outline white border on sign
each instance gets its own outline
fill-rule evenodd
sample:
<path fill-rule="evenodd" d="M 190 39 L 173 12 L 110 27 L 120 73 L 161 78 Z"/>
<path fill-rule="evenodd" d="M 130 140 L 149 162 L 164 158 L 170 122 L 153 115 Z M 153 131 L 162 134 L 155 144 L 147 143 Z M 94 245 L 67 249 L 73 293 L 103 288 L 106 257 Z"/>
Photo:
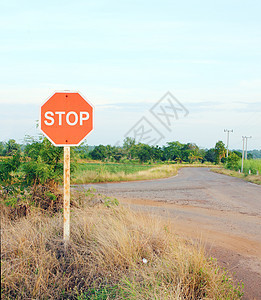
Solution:
<path fill-rule="evenodd" d="M 79 92 L 77 91 L 65 90 L 61 90 L 63 91 L 56 91 L 49 97 L 44 101 L 40 107 L 39 114 L 39 126 L 41 133 L 45 134 L 44 135 L 54 146 L 59 147 L 63 147 L 68 146 L 72 147 L 75 146 L 75 147 L 80 145 L 89 134 L 91 134 L 94 129 L 94 111 L 95 109 L 93 104 L 84 96 Z M 41 107 L 52 97 L 57 93 L 78 93 L 93 109 L 93 127 L 91 131 L 86 134 L 78 144 L 55 144 L 45 133 L 41 128 Z"/>

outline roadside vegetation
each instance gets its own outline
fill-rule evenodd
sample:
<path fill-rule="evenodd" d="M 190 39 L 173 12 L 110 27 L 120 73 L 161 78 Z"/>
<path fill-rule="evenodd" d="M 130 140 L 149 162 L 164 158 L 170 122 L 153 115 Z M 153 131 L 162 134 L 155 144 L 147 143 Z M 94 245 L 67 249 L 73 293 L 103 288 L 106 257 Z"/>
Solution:
<path fill-rule="evenodd" d="M 152 165 L 131 164 L 109 163 L 88 163 L 80 163 L 72 179 L 72 183 L 81 184 L 93 182 L 110 182 L 117 181 L 128 180 L 128 178 L 134 178 L 138 176 L 143 173 L 146 174 L 148 170 L 152 168 Z"/>
<path fill-rule="evenodd" d="M 95 147 L 90 147 L 84 144 L 78 147 L 71 147 L 71 155 L 72 159 L 71 164 L 72 183 L 77 184 L 83 184 L 103 182 L 110 182 L 153 179 L 170 177 L 176 175 L 180 166 L 214 166 L 222 169 L 213 169 L 217 172 L 236 176 L 256 183 L 260 183 L 260 175 L 256 176 L 257 172 L 260 174 L 260 159 L 251 159 L 245 160 L 244 167 L 244 174 L 237 175 L 234 171 L 241 169 L 241 160 L 242 154 L 238 151 L 229 151 L 229 157 L 226 159 L 226 149 L 224 144 L 221 140 L 216 143 L 214 148 L 208 149 L 201 149 L 195 144 L 191 143 L 183 144 L 177 141 L 168 143 L 162 147 L 136 143 L 134 139 L 127 137 L 124 141 L 123 146 L 100 145 Z M 14 140 L 10 140 L 6 143 L 0 142 L 0 183 L 3 189 L 5 186 L 4 181 L 11 183 L 12 190 L 24 190 L 29 186 L 33 187 L 47 180 L 49 186 L 61 183 L 63 172 L 63 147 L 53 147 L 48 140 L 42 137 L 35 139 L 30 137 L 25 140 L 25 144 L 21 145 L 17 144 Z M 259 155 L 259 151 L 256 150 L 252 153 L 248 152 L 248 158 Z M 250 169 L 251 175 L 248 174 Z"/>
<path fill-rule="evenodd" d="M 242 154 L 235 151 L 233 152 L 230 152 L 228 158 L 225 158 L 224 161 L 223 165 L 220 166 L 220 168 L 214 168 L 211 170 L 217 173 L 218 173 L 235 177 L 257 184 L 261 185 L 261 159 L 244 159 L 243 168 L 243 172 L 241 172 L 242 160 Z"/>
<path fill-rule="evenodd" d="M 235 284 L 227 272 L 220 268 L 214 259 L 206 257 L 203 248 L 194 241 L 185 240 L 176 235 L 169 224 L 152 217 L 131 211 L 120 206 L 117 200 L 97 193 L 93 190 L 73 193 L 71 201 L 71 240 L 65 247 L 62 236 L 63 211 L 62 213 L 63 198 L 59 186 L 61 182 L 63 165 L 62 159 L 63 153 L 62 148 L 52 146 L 47 139 L 41 138 L 40 140 L 28 139 L 27 144 L 22 147 L 13 141 L 8 144 L 9 149 L 0 160 L 1 256 L 1 299 L 8 299 L 137 299 L 240 299 L 243 294 L 243 287 Z M 110 174 L 118 174 L 119 170 L 127 176 L 149 172 L 153 173 L 158 168 L 166 169 L 163 175 L 175 173 L 180 165 L 175 163 L 156 166 L 151 162 L 143 163 L 134 160 L 133 164 L 129 166 L 113 163 L 104 166 Z M 79 156 L 76 149 L 72 149 L 72 175 L 76 175 Z M 98 169 L 98 164 L 86 164 L 78 166 L 78 171 L 91 172 Z"/>
<path fill-rule="evenodd" d="M 236 177 L 244 180 L 250 182 L 260 185 L 261 185 L 261 176 L 259 175 L 254 175 L 246 173 L 240 173 L 237 171 L 232 170 L 224 168 L 212 168 L 211 171 L 213 171 L 213 172 L 225 175 Z"/>
<path fill-rule="evenodd" d="M 134 165 L 124 164 L 125 165 L 120 164 L 116 165 L 112 164 L 94 164 L 84 163 L 77 170 L 74 175 L 72 179 L 72 184 L 80 184 L 97 183 L 126 181 L 149 180 L 165 178 L 177 175 L 179 169 L 185 167 L 217 167 L 216 165 L 204 163 L 205 164 L 200 163 L 186 164 L 183 163 L 167 164 Z"/>
<path fill-rule="evenodd" d="M 1 237 L 1 299 L 76 299 L 81 300 L 92 299 L 239 299 L 243 296 L 242 285 L 235 285 L 232 279 L 224 270 L 220 269 L 214 259 L 206 257 L 203 248 L 198 244 L 180 238 L 172 231 L 171 226 L 152 217 L 131 211 L 120 206 L 116 200 L 97 194 L 93 189 L 82 193 L 78 193 L 74 195 L 72 203 L 71 230 L 71 238 L 69 244 L 65 247 L 62 240 L 62 211 L 53 212 L 50 205 L 46 210 L 33 207 L 27 216 L 12 220 L 4 207 L 1 207 Z"/>

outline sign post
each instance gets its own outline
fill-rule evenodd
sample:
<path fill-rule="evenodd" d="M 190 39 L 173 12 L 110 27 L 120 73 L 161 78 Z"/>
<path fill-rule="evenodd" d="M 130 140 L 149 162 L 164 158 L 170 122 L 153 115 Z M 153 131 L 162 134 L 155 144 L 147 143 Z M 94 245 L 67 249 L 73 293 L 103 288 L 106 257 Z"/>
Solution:
<path fill-rule="evenodd" d="M 64 149 L 64 219 L 64 240 L 67 241 L 69 240 L 70 234 L 70 146 L 65 146 Z"/>
<path fill-rule="evenodd" d="M 64 146 L 64 223 L 64 241 L 69 241 L 70 235 L 70 146 L 78 146 L 93 129 L 93 106 L 82 97 L 79 93 L 73 92 L 59 92 L 54 94 L 41 106 L 40 113 L 40 129 L 51 142 L 55 146 Z"/>

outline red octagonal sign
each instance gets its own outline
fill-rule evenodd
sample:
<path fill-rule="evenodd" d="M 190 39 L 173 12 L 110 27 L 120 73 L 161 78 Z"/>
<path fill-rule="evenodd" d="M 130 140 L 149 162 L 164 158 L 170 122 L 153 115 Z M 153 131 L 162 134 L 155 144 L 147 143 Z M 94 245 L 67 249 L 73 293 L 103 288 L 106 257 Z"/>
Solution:
<path fill-rule="evenodd" d="M 57 92 L 52 96 L 41 106 L 40 117 L 40 129 L 55 146 L 78 146 L 83 140 L 93 129 L 93 106 L 85 100 L 79 93 L 69 92 Z"/>

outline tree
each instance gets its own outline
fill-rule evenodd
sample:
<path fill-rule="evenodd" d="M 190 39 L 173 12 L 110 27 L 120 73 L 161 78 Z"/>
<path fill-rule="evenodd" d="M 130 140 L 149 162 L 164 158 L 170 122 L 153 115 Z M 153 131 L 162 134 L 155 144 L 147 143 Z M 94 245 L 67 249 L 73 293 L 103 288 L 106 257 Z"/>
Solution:
<path fill-rule="evenodd" d="M 95 160 L 103 160 L 107 157 L 107 153 L 108 149 L 103 145 L 98 145 L 100 146 L 96 146 L 90 153 L 91 158 Z"/>
<path fill-rule="evenodd" d="M 232 153 L 235 153 L 238 157 L 242 158 L 242 152 L 235 150 L 233 150 Z"/>
<path fill-rule="evenodd" d="M 4 155 L 5 151 L 4 153 L 5 147 L 4 142 L 0 142 L 0 156 L 4 156 Z"/>
<path fill-rule="evenodd" d="M 0 184 L 5 186 L 10 185 L 12 185 L 16 182 L 14 182 L 17 177 L 15 173 L 18 169 L 21 163 L 21 158 L 20 151 L 18 151 L 11 157 L 13 158 L 7 158 L 0 161 Z"/>
<path fill-rule="evenodd" d="M 253 154 L 252 153 L 248 153 L 247 155 L 247 159 L 253 159 Z"/>
<path fill-rule="evenodd" d="M 39 184 L 56 185 L 62 179 L 63 173 L 63 164 L 62 160 L 63 156 L 63 147 L 57 147 L 53 146 L 47 138 L 41 138 L 38 140 L 28 137 L 24 152 L 29 159 L 22 164 L 21 168 L 24 173 L 23 183 L 27 186 L 33 185 L 35 186 Z M 73 162 L 74 151 L 71 148 L 71 155 L 72 159 L 71 166 L 71 171 L 75 170 L 75 162 Z"/>
<path fill-rule="evenodd" d="M 205 157 L 206 160 L 212 163 L 214 163 L 216 160 L 216 153 L 214 148 L 210 148 L 212 149 L 207 150 Z"/>
<path fill-rule="evenodd" d="M 16 143 L 17 142 L 13 139 L 9 139 L 7 143 L 5 145 L 5 149 L 3 154 L 6 156 L 10 156 L 14 155 L 17 151 L 20 151 L 20 145 Z"/>
<path fill-rule="evenodd" d="M 133 148 L 135 145 L 135 139 L 130 137 L 126 137 L 123 142 L 123 148 L 126 154 L 128 159 L 131 159 L 133 150 Z"/>
<path fill-rule="evenodd" d="M 188 162 L 193 162 L 204 159 L 203 158 L 203 156 L 201 155 L 199 147 L 194 143 L 188 143 L 184 145 L 183 146 L 181 149 L 181 156 L 183 161 Z"/>
<path fill-rule="evenodd" d="M 120 162 L 120 161 L 124 155 L 125 154 L 123 149 L 120 147 L 118 147 L 114 146 L 113 149 L 112 153 L 112 157 L 116 162 Z"/>
<path fill-rule="evenodd" d="M 173 161 L 182 157 L 182 153 L 181 149 L 182 149 L 184 145 L 177 141 L 173 142 L 169 142 L 168 141 L 167 146 L 163 147 L 163 160 L 171 160 Z"/>
<path fill-rule="evenodd" d="M 161 161 L 163 157 L 163 152 L 162 148 L 157 145 L 155 146 L 153 146 L 151 147 L 152 151 L 152 156 L 154 161 Z"/>
<path fill-rule="evenodd" d="M 146 144 L 140 143 L 136 145 L 135 146 L 135 155 L 140 161 L 142 163 L 146 162 L 152 159 L 153 157 L 153 152 L 151 146 L 150 146 Z"/>
<path fill-rule="evenodd" d="M 236 170 L 239 166 L 238 163 L 240 159 L 240 158 L 237 154 L 232 152 L 228 157 L 226 162 L 226 166 L 228 169 L 232 169 Z"/>
<path fill-rule="evenodd" d="M 218 141 L 215 146 L 216 162 L 216 163 L 220 163 L 221 159 L 224 157 L 225 157 L 226 150 L 225 145 L 222 141 Z"/>
<path fill-rule="evenodd" d="M 85 143 L 84 143 L 79 146 L 74 148 L 75 153 L 78 154 L 81 159 L 86 159 L 90 158 L 89 152 L 90 152 L 89 146 Z"/>

